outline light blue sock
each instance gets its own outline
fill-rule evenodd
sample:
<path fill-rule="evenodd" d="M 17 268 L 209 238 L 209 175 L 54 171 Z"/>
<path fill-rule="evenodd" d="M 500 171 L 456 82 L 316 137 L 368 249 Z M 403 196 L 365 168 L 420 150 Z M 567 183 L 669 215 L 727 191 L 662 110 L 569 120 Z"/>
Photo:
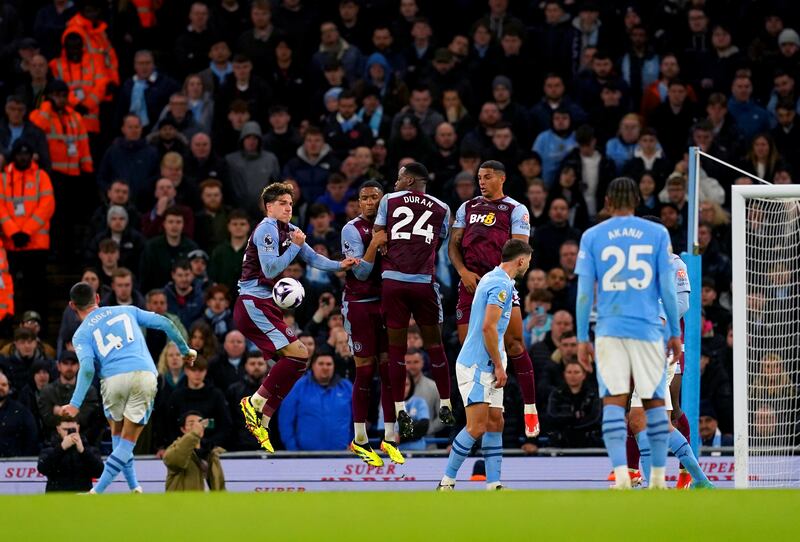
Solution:
<path fill-rule="evenodd" d="M 129 462 L 125 466 L 122 472 L 128 484 L 130 490 L 132 490 L 139 486 L 134 464 L 134 458 L 132 456 Z M 112 453 L 121 439 L 121 435 L 112 436 Z"/>
<path fill-rule="evenodd" d="M 650 477 L 651 461 L 651 449 L 646 429 L 641 431 L 635 435 L 638 446 L 640 452 L 642 467 L 640 472 L 643 479 L 646 480 Z"/>
<path fill-rule="evenodd" d="M 97 493 L 103 493 L 129 461 L 132 457 L 134 447 L 135 443 L 121 438 L 118 444 L 111 454 L 107 457 L 102 475 L 93 490 Z"/>
<path fill-rule="evenodd" d="M 606 405 L 603 409 L 602 429 L 604 442 L 613 467 L 619 467 L 627 464 L 626 451 L 627 425 L 625 419 L 625 408 L 614 405 Z"/>
<path fill-rule="evenodd" d="M 464 427 L 455 438 L 452 444 L 451 451 L 448 458 L 448 462 L 446 470 L 446 476 L 455 480 L 459 469 L 469 454 L 472 447 L 476 440 L 467 431 Z"/>
<path fill-rule="evenodd" d="M 710 482 L 702 470 L 695 455 L 691 447 L 686 439 L 679 431 L 675 430 L 669 435 L 669 447 L 675 456 L 689 472 L 695 482 L 702 483 Z"/>
<path fill-rule="evenodd" d="M 661 406 L 646 410 L 647 426 L 647 436 L 650 443 L 652 467 L 659 468 L 663 468 L 666 466 L 667 452 L 667 443 L 669 436 L 669 424 L 666 412 L 665 407 Z"/>
<path fill-rule="evenodd" d="M 487 483 L 499 482 L 501 478 L 502 448 L 502 433 L 498 432 L 486 432 L 482 438 L 482 448 L 485 465 Z"/>

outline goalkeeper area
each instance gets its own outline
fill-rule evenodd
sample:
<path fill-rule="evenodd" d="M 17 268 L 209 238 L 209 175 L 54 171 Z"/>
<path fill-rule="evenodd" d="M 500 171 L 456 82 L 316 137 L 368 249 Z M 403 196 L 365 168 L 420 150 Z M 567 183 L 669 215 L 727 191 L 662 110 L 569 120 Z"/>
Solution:
<path fill-rule="evenodd" d="M 4 540 L 38 539 L 57 534 L 59 541 L 111 540 L 115 542 L 169 540 L 321 540 L 368 539 L 437 540 L 443 537 L 452 540 L 620 540 L 646 537 L 650 540 L 717 540 L 729 535 L 731 540 L 795 540 L 800 529 L 796 493 L 788 490 L 766 490 L 746 492 L 720 490 L 687 492 L 535 491 L 439 493 L 431 492 L 399 493 L 297 493 L 293 494 L 177 493 L 157 495 L 108 495 L 104 497 L 64 495 L 0 497 Z M 42 524 L 42 517 L 59 509 L 62 521 L 49 521 L 39 534 L 34 526 Z"/>

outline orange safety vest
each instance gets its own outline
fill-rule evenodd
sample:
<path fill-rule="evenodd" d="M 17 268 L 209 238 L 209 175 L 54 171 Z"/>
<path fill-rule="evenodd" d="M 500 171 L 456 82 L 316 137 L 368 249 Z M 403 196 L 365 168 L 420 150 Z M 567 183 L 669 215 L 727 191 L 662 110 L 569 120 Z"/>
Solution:
<path fill-rule="evenodd" d="M 7 258 L 6 251 L 0 243 L 0 320 L 4 319 L 7 315 L 13 316 L 15 311 L 14 302 L 14 290 L 13 279 L 10 273 Z"/>
<path fill-rule="evenodd" d="M 70 89 L 69 98 L 69 105 L 73 107 L 82 104 L 88 111 L 83 117 L 84 124 L 88 132 L 95 133 L 100 133 L 100 125 L 99 116 L 100 104 L 105 95 L 107 81 L 102 70 L 98 70 L 95 63 L 90 55 L 85 54 L 79 64 L 67 60 L 66 53 L 62 52 L 61 58 L 51 60 L 50 65 L 51 71 L 55 77 L 67 83 Z"/>
<path fill-rule="evenodd" d="M 72 32 L 80 34 L 84 41 L 84 51 L 99 61 L 106 79 L 112 84 L 120 85 L 118 58 L 106 32 L 107 26 L 106 22 L 100 22 L 95 28 L 90 20 L 84 17 L 79 13 L 71 18 L 68 22 L 62 37 Z"/>
<path fill-rule="evenodd" d="M 155 10 L 156 8 L 154 0 L 132 0 L 133 5 L 135 6 L 140 23 L 143 28 L 152 28 L 156 23 Z"/>
<path fill-rule="evenodd" d="M 4 237 L 3 244 L 11 251 L 46 250 L 50 248 L 50 221 L 55 209 L 55 200 L 51 180 L 47 173 L 34 162 L 26 171 L 18 171 L 12 163 L 6 167 L 1 176 L 2 182 L 2 193 L 0 193 L 0 225 Z M 15 234 L 22 232 L 28 234 L 31 239 L 25 247 L 16 248 L 10 239 Z"/>
<path fill-rule="evenodd" d="M 67 105 L 63 113 L 59 114 L 54 110 L 51 101 L 45 101 L 40 108 L 32 112 L 29 120 L 44 131 L 46 135 L 52 164 L 52 169 L 65 175 L 78 176 L 81 172 L 92 173 L 93 167 L 87 131 L 82 116 Z"/>

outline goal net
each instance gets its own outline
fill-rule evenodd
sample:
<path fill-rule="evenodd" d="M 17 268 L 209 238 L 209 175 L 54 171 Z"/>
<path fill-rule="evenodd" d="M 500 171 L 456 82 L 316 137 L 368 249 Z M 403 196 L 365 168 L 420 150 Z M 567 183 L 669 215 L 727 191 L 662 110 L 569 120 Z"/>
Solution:
<path fill-rule="evenodd" d="M 738 488 L 757 487 L 800 487 L 800 348 L 800 185 L 758 185 L 752 186 L 734 186 L 732 191 L 734 367 L 735 483 Z"/>

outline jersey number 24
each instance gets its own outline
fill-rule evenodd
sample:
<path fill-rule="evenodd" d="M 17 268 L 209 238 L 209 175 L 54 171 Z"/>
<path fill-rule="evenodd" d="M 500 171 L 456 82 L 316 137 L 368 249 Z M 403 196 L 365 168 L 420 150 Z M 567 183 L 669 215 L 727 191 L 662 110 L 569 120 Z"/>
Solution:
<path fill-rule="evenodd" d="M 425 211 L 415 223 L 411 232 L 399 231 L 414 219 L 414 212 L 408 207 L 402 206 L 395 209 L 392 214 L 392 218 L 404 217 L 391 228 L 391 233 L 392 239 L 401 240 L 410 240 L 412 235 L 422 236 L 427 244 L 431 244 L 434 237 L 433 226 L 426 223 L 432 214 L 432 211 Z"/>

